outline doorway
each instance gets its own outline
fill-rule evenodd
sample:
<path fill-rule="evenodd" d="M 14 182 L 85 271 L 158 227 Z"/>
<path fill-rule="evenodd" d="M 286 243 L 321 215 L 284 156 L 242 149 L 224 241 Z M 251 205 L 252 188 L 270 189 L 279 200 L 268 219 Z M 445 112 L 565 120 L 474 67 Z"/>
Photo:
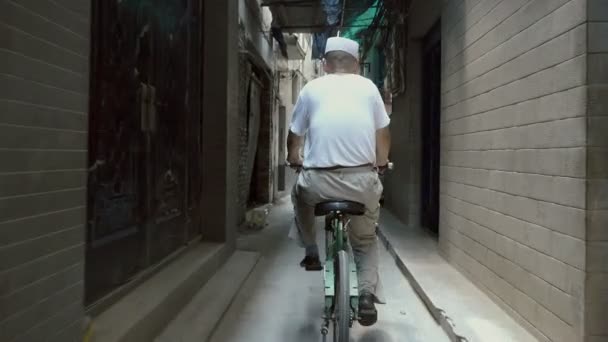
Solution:
<path fill-rule="evenodd" d="M 441 30 L 440 23 L 436 23 L 425 37 L 423 43 L 422 112 L 421 125 L 422 141 L 421 162 L 422 166 L 421 179 L 421 225 L 435 234 L 439 233 L 439 205 L 440 193 L 439 189 L 440 179 L 440 130 L 441 124 L 440 120 L 441 114 Z"/>

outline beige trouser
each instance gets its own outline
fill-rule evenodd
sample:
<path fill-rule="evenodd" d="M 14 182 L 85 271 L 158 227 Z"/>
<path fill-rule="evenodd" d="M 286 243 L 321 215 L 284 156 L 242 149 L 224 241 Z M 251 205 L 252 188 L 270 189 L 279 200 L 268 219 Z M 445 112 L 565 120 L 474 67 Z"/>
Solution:
<path fill-rule="evenodd" d="M 295 225 L 290 236 L 299 240 L 302 247 L 312 246 L 316 244 L 316 236 L 314 208 L 318 203 L 330 200 L 347 200 L 362 203 L 367 207 L 364 216 L 350 216 L 349 233 L 349 238 L 358 272 L 359 287 L 360 291 L 367 291 L 375 295 L 378 302 L 384 302 L 381 298 L 378 271 L 378 245 L 376 233 L 376 224 L 378 220 L 380 208 L 379 203 L 383 188 L 377 173 L 370 167 L 361 167 L 328 171 L 324 170 L 303 170 L 300 174 L 292 192 L 292 198 L 295 214 Z"/>

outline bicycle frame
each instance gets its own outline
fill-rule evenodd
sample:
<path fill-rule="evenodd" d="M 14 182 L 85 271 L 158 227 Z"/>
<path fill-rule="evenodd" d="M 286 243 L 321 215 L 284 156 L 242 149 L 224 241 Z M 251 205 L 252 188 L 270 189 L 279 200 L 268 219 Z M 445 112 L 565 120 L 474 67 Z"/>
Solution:
<path fill-rule="evenodd" d="M 348 252 L 348 217 L 344 214 L 339 212 L 335 212 L 325 216 L 326 244 L 326 258 L 324 270 L 325 294 L 325 321 L 323 331 L 327 331 L 326 329 L 329 324 L 329 321 L 333 319 L 332 315 L 335 303 L 336 278 L 336 271 L 335 262 L 338 251 L 344 251 Z M 353 315 L 351 321 L 356 320 L 358 316 L 358 283 L 356 267 L 351 256 L 349 269 L 350 281 L 350 304 Z"/>
<path fill-rule="evenodd" d="M 338 212 L 330 214 L 326 218 L 326 229 L 327 233 L 332 234 L 332 239 L 331 243 L 326 245 L 327 251 L 327 260 L 331 260 L 329 258 L 333 258 L 339 250 L 346 250 L 347 246 L 347 238 L 346 229 L 347 224 L 345 215 Z"/>

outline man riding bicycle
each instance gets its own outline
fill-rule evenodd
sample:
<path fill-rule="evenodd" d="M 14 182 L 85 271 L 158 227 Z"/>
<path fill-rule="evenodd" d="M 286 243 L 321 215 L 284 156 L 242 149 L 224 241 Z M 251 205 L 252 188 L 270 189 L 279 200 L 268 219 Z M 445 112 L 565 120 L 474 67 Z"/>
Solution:
<path fill-rule="evenodd" d="M 350 217 L 349 237 L 356 263 L 359 282 L 359 323 L 365 326 L 373 325 L 377 320 L 376 303 L 381 303 L 378 269 L 378 246 L 376 229 L 380 208 L 379 201 L 383 190 L 377 171 L 387 166 L 390 144 L 389 119 L 380 93 L 372 81 L 359 75 L 359 45 L 354 41 L 339 37 L 334 37 L 327 40 L 324 65 L 327 75 L 309 82 L 301 91 L 294 109 L 288 140 L 288 163 L 303 167 L 291 194 L 295 212 L 295 229 L 290 235 L 297 238 L 305 248 L 305 256 L 300 265 L 309 271 L 322 270 L 316 238 L 314 209 L 316 204 L 331 200 L 345 200 L 363 203 L 366 208 L 365 215 Z M 300 152 L 304 146 L 304 158 Z"/>

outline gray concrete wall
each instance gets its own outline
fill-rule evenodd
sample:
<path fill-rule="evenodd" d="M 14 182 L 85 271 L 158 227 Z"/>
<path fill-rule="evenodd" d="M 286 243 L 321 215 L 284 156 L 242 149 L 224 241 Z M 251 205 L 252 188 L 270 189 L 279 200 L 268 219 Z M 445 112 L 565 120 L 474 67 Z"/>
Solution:
<path fill-rule="evenodd" d="M 584 326 L 586 203 L 586 55 L 586 0 L 471 0 L 467 1 L 449 1 L 443 13 L 442 132 L 440 246 L 449 260 L 458 266 L 539 337 L 553 341 L 582 341 Z"/>
<path fill-rule="evenodd" d="M 588 129 L 587 172 L 588 179 L 587 188 L 587 235 L 586 268 L 587 275 L 585 301 L 587 342 L 596 342 L 608 340 L 608 325 L 606 324 L 608 315 L 608 133 L 608 1 L 602 0 L 588 0 L 588 36 L 587 45 L 588 87 L 587 91 L 588 99 L 587 123 Z"/>
<path fill-rule="evenodd" d="M 268 68 L 273 69 L 275 61 L 272 42 L 272 38 L 269 32 L 272 20 L 272 16 L 268 7 L 260 7 L 261 0 L 239 0 L 239 21 L 244 28 L 245 39 L 249 40 L 252 47 L 254 47 L 256 53 Z"/>
<path fill-rule="evenodd" d="M 238 75 L 238 0 L 213 1 L 206 0 L 204 13 L 204 62 L 203 73 L 204 77 L 203 88 L 203 155 L 206 161 L 203 176 L 203 197 L 201 208 L 203 215 L 203 239 L 209 241 L 224 242 L 230 247 L 235 247 L 238 205 L 238 159 L 239 154 Z"/>
<path fill-rule="evenodd" d="M 413 1 L 410 11 L 408 26 L 408 34 L 406 65 L 406 92 L 393 98 L 391 121 L 392 143 L 390 158 L 395 164 L 395 169 L 386 176 L 384 193 L 385 199 L 385 206 L 389 209 L 402 221 L 407 224 L 416 225 L 420 224 L 421 158 L 421 131 L 422 97 L 421 85 L 423 80 L 422 67 L 423 66 L 421 40 L 441 16 L 443 1 L 439 0 L 428 0 L 426 1 Z"/>
<path fill-rule="evenodd" d="M 81 321 L 83 317 L 84 246 L 86 213 L 85 209 L 89 72 L 90 1 L 80 0 L 0 1 L 0 333 L 2 341 L 77 341 L 81 339 Z"/>
<path fill-rule="evenodd" d="M 419 53 L 414 53 L 420 45 L 412 40 L 407 56 L 408 69 L 407 74 L 407 92 L 393 99 L 393 112 L 391 116 L 391 122 L 392 144 L 390 158 L 395 164 L 395 169 L 387 175 L 384 184 L 385 205 L 402 221 L 407 224 L 417 225 L 420 221 L 420 173 L 421 138 L 420 125 L 421 105 L 420 101 L 421 95 L 421 89 L 415 82 L 420 79 L 422 62 Z"/>

